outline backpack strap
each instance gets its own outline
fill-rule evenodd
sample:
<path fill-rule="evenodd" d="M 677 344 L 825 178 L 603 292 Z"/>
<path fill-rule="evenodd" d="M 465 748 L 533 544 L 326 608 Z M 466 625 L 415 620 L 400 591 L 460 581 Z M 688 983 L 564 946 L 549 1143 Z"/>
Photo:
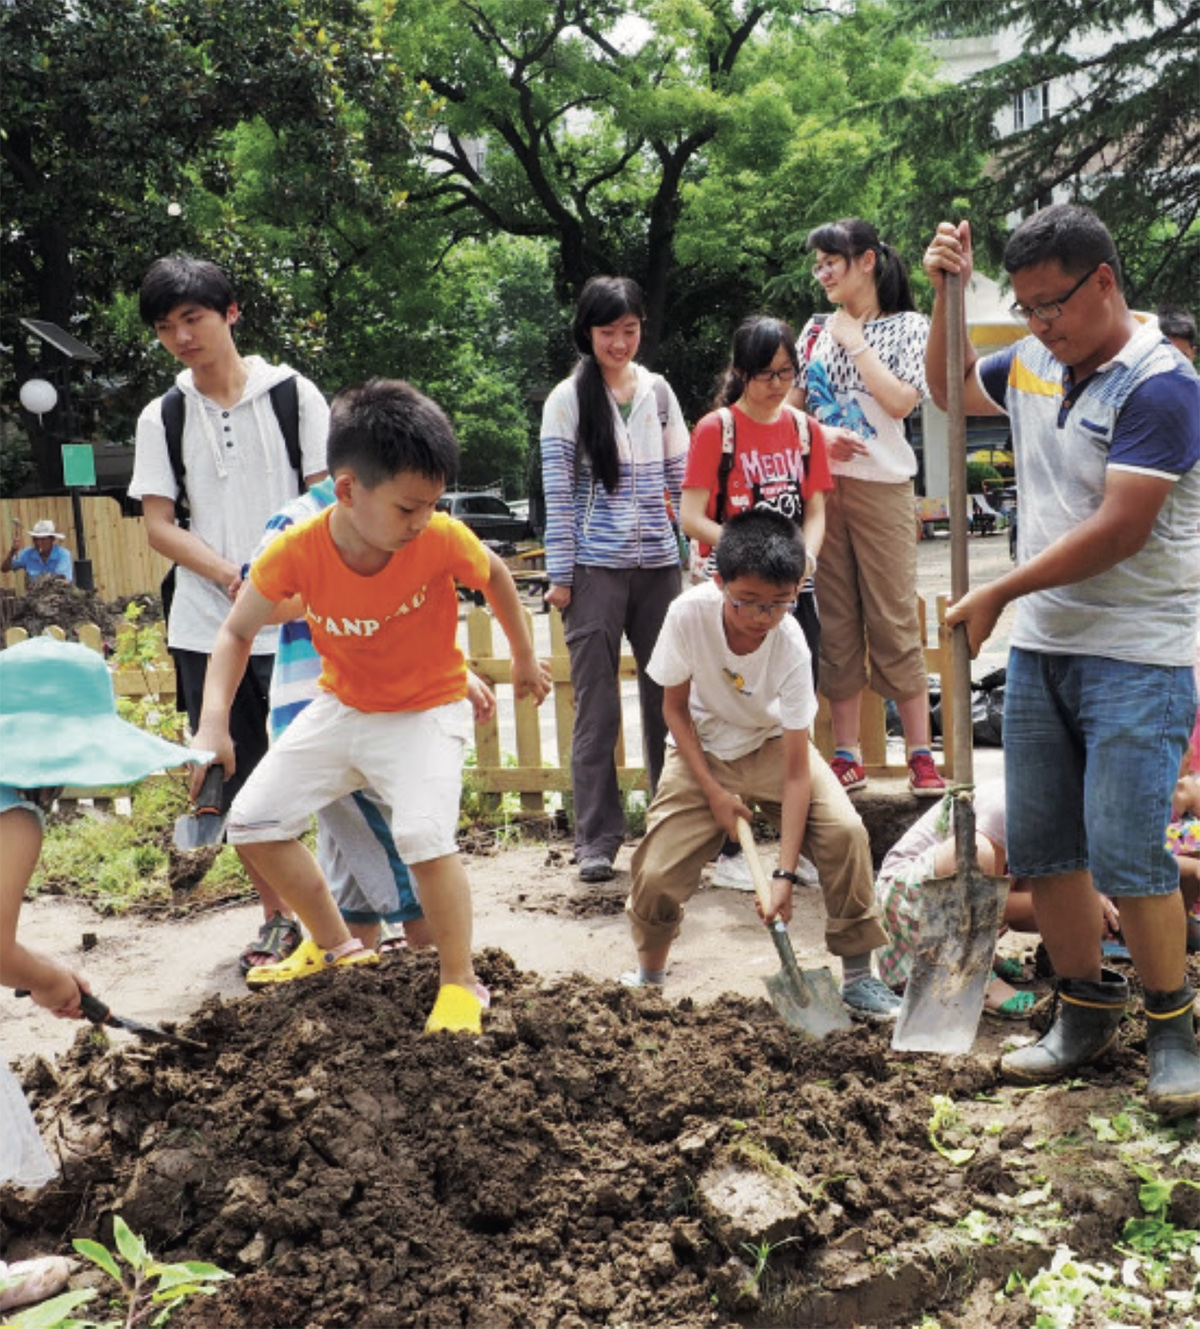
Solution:
<path fill-rule="evenodd" d="M 299 405 L 297 379 L 295 375 L 290 375 L 269 390 L 269 396 L 284 439 L 290 464 L 297 474 L 300 493 L 304 493 L 307 487 L 304 475 L 300 439 Z"/>
<path fill-rule="evenodd" d="M 667 385 L 665 379 L 660 375 L 653 375 L 653 386 L 657 407 L 657 412 L 661 427 L 665 432 L 669 419 L 669 406 Z"/>
<path fill-rule="evenodd" d="M 806 457 L 811 449 L 811 437 L 809 427 L 809 420 L 806 413 L 791 405 L 785 405 L 784 409 L 790 413 L 796 426 L 801 455 Z"/>
<path fill-rule="evenodd" d="M 718 411 L 722 429 L 722 453 L 718 469 L 716 494 L 713 520 L 719 525 L 724 524 L 728 477 L 732 469 L 735 453 L 735 424 L 732 412 L 728 407 L 719 407 Z"/>
<path fill-rule="evenodd" d="M 189 509 L 186 486 L 186 470 L 183 455 L 183 434 L 186 411 L 186 400 L 178 385 L 173 385 L 162 397 L 160 407 L 170 465 L 177 485 L 176 514 L 181 525 L 186 525 Z M 290 375 L 269 390 L 269 397 L 284 440 L 290 465 L 297 472 L 300 494 L 307 490 L 303 467 L 300 438 L 299 404 L 297 380 L 295 375 Z"/>
<path fill-rule="evenodd" d="M 160 407 L 171 469 L 177 485 L 176 514 L 180 525 L 187 525 L 188 510 L 182 443 L 186 404 L 182 391 L 174 384 L 162 397 Z"/>

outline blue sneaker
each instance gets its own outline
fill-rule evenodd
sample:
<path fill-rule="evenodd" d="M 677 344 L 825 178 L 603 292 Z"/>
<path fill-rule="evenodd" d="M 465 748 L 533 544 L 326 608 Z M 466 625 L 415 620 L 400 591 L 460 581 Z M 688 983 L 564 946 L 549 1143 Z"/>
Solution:
<path fill-rule="evenodd" d="M 881 981 L 869 973 L 842 987 L 841 995 L 853 1018 L 861 1020 L 882 1023 L 896 1021 L 901 1005 L 901 998 L 894 993 Z"/>

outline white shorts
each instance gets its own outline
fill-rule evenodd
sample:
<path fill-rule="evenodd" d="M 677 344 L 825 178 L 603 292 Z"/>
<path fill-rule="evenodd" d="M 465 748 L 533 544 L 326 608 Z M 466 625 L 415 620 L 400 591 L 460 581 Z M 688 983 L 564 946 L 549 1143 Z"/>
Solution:
<path fill-rule="evenodd" d="M 455 854 L 464 755 L 472 733 L 472 710 L 466 699 L 421 712 L 360 712 L 324 692 L 294 720 L 256 768 L 230 808 L 225 837 L 233 844 L 296 839 L 308 828 L 310 817 L 327 805 L 369 785 L 392 810 L 392 832 L 399 855 L 410 866 Z"/>

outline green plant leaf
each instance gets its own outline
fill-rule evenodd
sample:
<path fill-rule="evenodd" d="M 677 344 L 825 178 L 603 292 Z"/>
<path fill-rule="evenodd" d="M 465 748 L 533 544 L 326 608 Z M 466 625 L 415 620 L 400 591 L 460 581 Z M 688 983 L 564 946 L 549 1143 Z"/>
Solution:
<path fill-rule="evenodd" d="M 150 1259 L 142 1239 L 134 1234 L 120 1215 L 113 1215 L 114 1236 L 119 1253 L 137 1272 L 142 1272 Z"/>
<path fill-rule="evenodd" d="M 38 1305 L 19 1312 L 4 1320 L 4 1329 L 81 1329 L 87 1322 L 70 1319 L 70 1312 L 93 1299 L 97 1295 L 95 1289 L 84 1289 L 64 1293 Z"/>
<path fill-rule="evenodd" d="M 72 1244 L 76 1251 L 94 1263 L 107 1273 L 120 1285 L 123 1281 L 119 1266 L 110 1251 L 104 1245 L 89 1239 L 75 1239 Z"/>

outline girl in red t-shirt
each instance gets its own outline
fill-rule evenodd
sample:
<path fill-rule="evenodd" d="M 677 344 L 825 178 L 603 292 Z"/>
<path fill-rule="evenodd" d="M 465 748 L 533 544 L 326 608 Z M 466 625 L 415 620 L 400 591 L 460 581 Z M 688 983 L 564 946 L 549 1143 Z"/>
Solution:
<path fill-rule="evenodd" d="M 813 657 L 814 685 L 816 681 L 819 625 L 812 577 L 824 535 L 825 492 L 833 487 L 827 456 L 825 432 L 815 420 L 785 405 L 800 365 L 794 335 L 788 323 L 765 315 L 746 319 L 733 334 L 732 356 L 716 398 L 715 409 L 703 417 L 693 431 L 682 493 L 682 526 L 685 534 L 698 544 L 703 576 L 712 574 L 712 550 L 719 541 L 722 523 L 737 512 L 753 507 L 768 507 L 791 517 L 803 534 L 808 563 L 806 580 L 795 612 Z M 726 424 L 722 414 L 727 411 L 732 431 L 733 453 L 723 458 Z"/>

